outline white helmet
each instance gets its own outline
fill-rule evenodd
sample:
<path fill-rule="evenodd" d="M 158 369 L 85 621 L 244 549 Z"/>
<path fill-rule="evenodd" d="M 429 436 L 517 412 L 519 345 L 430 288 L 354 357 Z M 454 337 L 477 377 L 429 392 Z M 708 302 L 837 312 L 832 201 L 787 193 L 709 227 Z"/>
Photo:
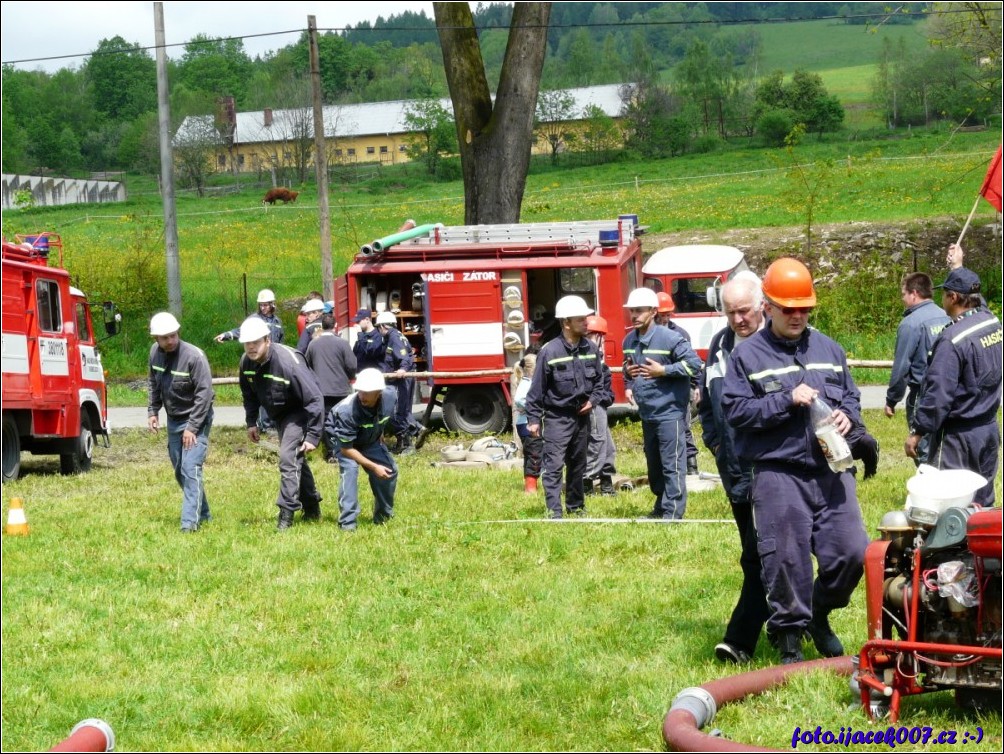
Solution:
<path fill-rule="evenodd" d="M 507 316 L 507 321 L 508 325 L 514 328 L 519 328 L 524 324 L 525 318 L 521 310 L 513 309 Z"/>
<path fill-rule="evenodd" d="M 381 311 L 378 315 L 375 322 L 376 325 L 396 325 L 397 320 L 394 314 L 389 311 Z"/>
<path fill-rule="evenodd" d="M 569 295 L 558 300 L 555 306 L 555 317 L 558 319 L 564 319 L 574 317 L 584 317 L 594 313 L 593 309 L 589 308 L 585 301 L 579 296 Z"/>
<path fill-rule="evenodd" d="M 156 314 L 151 318 L 150 327 L 150 334 L 153 336 L 164 336 L 173 334 L 180 330 L 180 324 L 171 312 L 161 312 Z"/>
<path fill-rule="evenodd" d="M 368 368 L 360 371 L 357 375 L 356 380 L 353 386 L 356 391 L 366 392 L 379 391 L 384 390 L 386 385 L 383 373 L 379 370 L 375 368 Z"/>
<path fill-rule="evenodd" d="M 257 316 L 250 316 L 241 324 L 238 341 L 242 343 L 245 343 L 259 340 L 270 335 L 270 329 L 268 325 L 264 320 Z"/>
<path fill-rule="evenodd" d="M 257 304 L 266 303 L 274 303 L 276 299 L 274 294 L 272 290 L 268 289 L 263 289 L 258 293 L 257 300 Z"/>
<path fill-rule="evenodd" d="M 659 304 L 656 292 L 650 288 L 642 287 L 632 291 L 629 296 L 624 308 L 649 308 L 658 309 Z"/>
<path fill-rule="evenodd" d="M 322 301 L 317 299 L 311 299 L 306 301 L 301 308 L 301 313 L 307 314 L 308 313 L 323 311 L 325 307 Z"/>

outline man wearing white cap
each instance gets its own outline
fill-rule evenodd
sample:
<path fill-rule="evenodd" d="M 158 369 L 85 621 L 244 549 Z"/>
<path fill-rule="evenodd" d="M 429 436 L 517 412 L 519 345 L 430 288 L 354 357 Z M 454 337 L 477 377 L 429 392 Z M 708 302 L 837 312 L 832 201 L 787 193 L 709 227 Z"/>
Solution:
<path fill-rule="evenodd" d="M 394 501 L 398 472 L 394 459 L 383 441 L 384 429 L 394 415 L 397 397 L 396 391 L 386 386 L 383 373 L 374 367 L 359 371 L 354 386 L 356 393 L 334 407 L 327 416 L 325 423 L 325 433 L 333 439 L 340 470 L 339 495 L 339 526 L 346 531 L 355 531 L 360 510 L 358 495 L 359 467 L 363 468 L 368 476 L 374 499 L 373 523 L 379 525 L 394 516 Z"/>
<path fill-rule="evenodd" d="M 305 324 L 304 329 L 299 338 L 296 349 L 302 354 L 306 354 L 307 348 L 314 336 L 320 332 L 321 328 L 321 318 L 324 311 L 324 304 L 322 300 L 316 299 L 308 299 L 301 308 Z"/>
<path fill-rule="evenodd" d="M 239 367 L 239 380 L 246 416 L 248 438 L 256 444 L 261 439 L 256 417 L 263 408 L 278 429 L 280 485 L 277 503 L 279 510 L 277 528 L 282 531 L 292 526 L 294 513 L 302 508 L 305 520 L 320 520 L 320 497 L 305 455 L 319 446 L 323 425 L 323 397 L 315 377 L 298 352 L 286 346 L 271 343 L 268 325 L 259 317 L 251 316 L 241 325 L 239 338 L 245 352 Z"/>
<path fill-rule="evenodd" d="M 203 483 L 203 467 L 208 450 L 210 429 L 212 425 L 214 394 L 209 364 L 204 351 L 179 339 L 180 324 L 170 312 L 160 312 L 151 317 L 150 332 L 156 342 L 152 345 L 149 358 L 148 399 L 148 427 L 153 432 L 160 430 L 159 411 L 163 406 L 167 417 L 168 449 L 176 480 L 182 489 L 181 532 L 196 533 L 200 524 L 210 519 L 210 511 Z"/>
<path fill-rule="evenodd" d="M 624 307 L 628 310 L 633 327 L 623 341 L 625 387 L 631 389 L 641 417 L 650 489 L 656 497 L 650 517 L 668 519 L 682 519 L 686 508 L 686 447 L 685 418 L 690 399 L 690 380 L 700 374 L 703 364 L 686 338 L 655 321 L 659 310 L 656 291 L 644 287 L 632 290 Z"/>
<path fill-rule="evenodd" d="M 251 316 L 258 317 L 269 326 L 271 342 L 277 344 L 282 343 L 284 339 L 284 332 L 282 322 L 276 314 L 276 298 L 274 292 L 270 289 L 262 289 L 257 296 L 257 312 Z M 215 337 L 215 342 L 221 342 L 239 339 L 240 326 L 221 333 Z"/>
<path fill-rule="evenodd" d="M 539 353 L 526 402 L 527 430 L 532 436 L 543 436 L 544 442 L 542 477 L 548 516 L 557 520 L 563 517 L 561 494 L 563 470 L 567 467 L 565 475 L 565 507 L 570 515 L 584 515 L 584 480 L 590 431 L 590 413 L 606 396 L 602 368 L 602 357 L 595 345 L 586 338 L 586 318 L 594 312 L 580 296 L 565 296 L 555 305 L 555 318 L 561 322 L 561 335 L 546 343 Z"/>

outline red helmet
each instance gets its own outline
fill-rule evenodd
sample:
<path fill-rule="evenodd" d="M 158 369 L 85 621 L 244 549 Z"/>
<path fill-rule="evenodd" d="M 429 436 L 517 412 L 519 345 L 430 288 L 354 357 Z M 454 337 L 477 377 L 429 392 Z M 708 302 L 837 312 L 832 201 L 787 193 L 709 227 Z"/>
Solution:
<path fill-rule="evenodd" d="M 657 293 L 658 306 L 657 313 L 670 313 L 676 311 L 675 303 L 671 295 L 666 292 L 662 291 Z"/>
<path fill-rule="evenodd" d="M 586 318 L 586 327 L 588 332 L 600 333 L 606 335 L 608 332 L 608 324 L 605 318 L 598 315 L 591 315 Z"/>
<path fill-rule="evenodd" d="M 768 268 L 763 278 L 762 289 L 765 296 L 774 304 L 790 307 L 812 307 L 816 305 L 816 296 L 810 271 L 803 263 L 793 258 L 783 257 L 774 261 Z"/>

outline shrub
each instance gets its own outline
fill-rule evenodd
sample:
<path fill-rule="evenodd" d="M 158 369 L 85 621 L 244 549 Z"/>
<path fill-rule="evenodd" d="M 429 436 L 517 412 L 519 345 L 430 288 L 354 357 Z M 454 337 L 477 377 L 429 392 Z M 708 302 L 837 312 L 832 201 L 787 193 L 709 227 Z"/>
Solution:
<path fill-rule="evenodd" d="M 757 132 L 768 146 L 781 147 L 785 145 L 785 139 L 795 125 L 793 115 L 790 110 L 782 109 L 766 111 L 758 120 L 756 128 Z"/>

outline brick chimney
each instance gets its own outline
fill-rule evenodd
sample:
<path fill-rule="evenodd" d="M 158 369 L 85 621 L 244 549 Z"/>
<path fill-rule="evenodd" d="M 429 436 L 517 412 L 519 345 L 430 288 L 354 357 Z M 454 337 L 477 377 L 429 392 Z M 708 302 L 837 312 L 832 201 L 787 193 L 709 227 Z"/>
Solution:
<path fill-rule="evenodd" d="M 264 127 L 271 127 L 273 120 L 273 112 L 271 108 L 265 108 L 263 113 L 264 117 Z"/>

